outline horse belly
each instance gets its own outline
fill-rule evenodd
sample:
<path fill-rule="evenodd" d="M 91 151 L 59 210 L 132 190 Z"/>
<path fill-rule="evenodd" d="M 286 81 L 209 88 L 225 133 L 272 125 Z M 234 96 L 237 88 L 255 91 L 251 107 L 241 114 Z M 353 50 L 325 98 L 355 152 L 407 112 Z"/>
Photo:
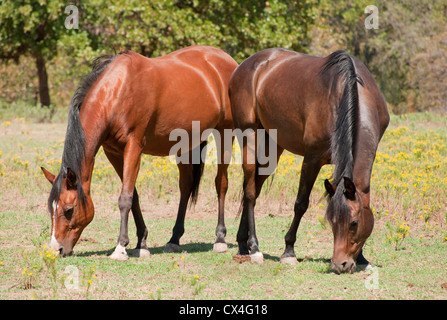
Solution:
<path fill-rule="evenodd" d="M 265 130 L 268 132 L 270 136 L 274 136 L 273 130 L 275 130 L 276 136 L 276 143 L 282 148 L 287 150 L 292 153 L 299 155 L 304 155 L 305 152 L 305 148 L 302 136 L 303 136 L 299 126 L 292 122 L 282 121 L 279 119 L 272 118 L 268 118 L 264 116 L 260 116 L 261 122 Z"/>
<path fill-rule="evenodd" d="M 204 86 L 198 87 L 187 86 L 179 87 L 173 86 L 170 88 L 165 89 L 163 97 L 158 101 L 155 113 L 149 123 L 146 133 L 146 144 L 143 152 L 154 155 L 163 156 L 169 155 L 171 149 L 181 140 L 189 139 L 190 150 L 198 146 L 201 141 L 199 140 L 204 130 L 209 129 L 214 129 L 217 125 L 222 115 L 220 103 L 216 98 L 214 92 Z"/>

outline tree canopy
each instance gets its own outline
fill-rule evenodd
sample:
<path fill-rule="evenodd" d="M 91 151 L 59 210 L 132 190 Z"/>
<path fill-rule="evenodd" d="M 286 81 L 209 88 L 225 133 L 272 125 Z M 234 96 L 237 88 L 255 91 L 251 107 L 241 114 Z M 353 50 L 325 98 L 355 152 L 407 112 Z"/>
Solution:
<path fill-rule="evenodd" d="M 87 70 L 85 66 L 98 55 L 131 49 L 149 57 L 164 55 L 180 48 L 195 44 L 210 45 L 224 49 L 239 62 L 262 49 L 273 47 L 281 47 L 316 55 L 326 55 L 338 49 L 343 49 L 360 58 L 368 66 L 394 112 L 418 111 L 430 108 L 446 108 L 447 91 L 440 84 L 447 68 L 447 60 L 444 53 L 447 45 L 445 40 L 447 4 L 443 1 L 422 0 L 374 1 L 378 9 L 379 29 L 365 29 L 365 20 L 368 16 L 364 9 L 371 3 L 366 0 L 271 0 L 267 1 L 249 0 L 244 1 L 228 0 L 155 0 L 147 1 L 125 0 L 90 0 L 86 1 L 36 0 L 5 0 L 0 3 L 0 60 L 8 65 L 5 70 L 15 68 L 8 62 L 34 64 L 33 71 L 25 76 L 4 80 L 8 87 L 38 80 L 39 101 L 44 105 L 50 105 L 50 96 L 56 96 L 56 105 L 68 100 L 60 88 L 72 88 L 76 84 L 75 80 Z M 77 18 L 75 28 L 67 26 L 67 19 Z M 76 7 L 76 12 L 67 10 L 68 5 Z M 12 94 L 2 99 L 17 98 Z"/>

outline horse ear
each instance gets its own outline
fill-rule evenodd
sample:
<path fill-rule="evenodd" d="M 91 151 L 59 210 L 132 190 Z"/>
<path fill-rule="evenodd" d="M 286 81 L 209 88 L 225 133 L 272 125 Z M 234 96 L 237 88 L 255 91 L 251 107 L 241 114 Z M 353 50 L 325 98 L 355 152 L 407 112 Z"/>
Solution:
<path fill-rule="evenodd" d="M 354 183 L 350 178 L 346 177 L 344 177 L 344 183 L 345 191 L 344 193 L 347 199 L 351 200 L 355 200 L 356 188 Z"/>
<path fill-rule="evenodd" d="M 328 179 L 325 179 L 324 183 L 326 190 L 330 197 L 333 197 L 336 191 L 336 186 L 332 185 L 329 181 Z"/>
<path fill-rule="evenodd" d="M 49 182 L 53 185 L 56 178 L 56 176 L 51 173 L 43 167 L 41 167 L 41 171 L 42 170 L 44 175 Z"/>
<path fill-rule="evenodd" d="M 77 188 L 77 180 L 75 172 L 70 168 L 67 168 L 67 174 L 66 178 L 67 190 L 76 190 Z"/>

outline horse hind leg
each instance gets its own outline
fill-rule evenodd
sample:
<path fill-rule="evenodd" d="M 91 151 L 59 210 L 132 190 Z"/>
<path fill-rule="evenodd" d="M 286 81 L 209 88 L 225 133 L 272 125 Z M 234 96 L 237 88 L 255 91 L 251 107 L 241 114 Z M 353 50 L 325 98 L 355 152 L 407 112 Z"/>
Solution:
<path fill-rule="evenodd" d="M 132 254 L 137 257 L 150 257 L 150 252 L 147 246 L 146 241 L 148 233 L 148 230 L 145 224 L 140 207 L 139 202 L 139 196 L 135 187 L 134 191 L 132 203 L 132 212 L 134 220 L 136 225 L 138 242 Z"/>
<path fill-rule="evenodd" d="M 180 239 L 184 232 L 185 231 L 184 226 L 185 217 L 189 200 L 191 199 L 191 205 L 196 203 L 201 177 L 203 173 L 204 165 L 201 158 L 199 159 L 199 163 L 194 163 L 196 160 L 193 155 L 196 149 L 195 149 L 190 152 L 189 163 L 183 163 L 179 162 L 177 165 L 179 170 L 179 177 L 180 199 L 176 222 L 173 229 L 173 233 L 171 238 L 164 248 L 164 252 L 180 252 Z M 203 141 L 198 147 L 201 155 L 202 151 L 206 147 L 207 141 Z"/>
<path fill-rule="evenodd" d="M 218 166 L 217 174 L 215 180 L 215 185 L 218 198 L 218 223 L 216 229 L 216 238 L 215 242 L 213 246 L 213 251 L 217 253 L 222 253 L 227 251 L 228 247 L 225 238 L 227 232 L 226 227 L 224 221 L 224 214 L 225 198 L 228 187 L 228 173 L 227 175 L 228 164 L 220 163 Z"/>
<path fill-rule="evenodd" d="M 263 263 L 263 254 L 259 251 L 258 242 L 255 232 L 254 209 L 256 201 L 260 194 L 264 183 L 274 172 L 277 166 L 279 160 L 284 149 L 273 141 L 267 133 L 265 133 L 265 140 L 261 138 L 257 145 L 256 160 L 256 165 L 247 164 L 244 155 L 244 162 L 243 166 L 244 172 L 244 189 L 243 210 L 238 235 L 239 255 L 250 254 L 250 259 L 252 262 Z M 250 152 L 248 149 L 243 152 L 246 154 Z"/>
<path fill-rule="evenodd" d="M 180 200 L 177 215 L 176 221 L 172 231 L 172 235 L 169 241 L 165 246 L 164 251 L 169 253 L 174 252 L 180 252 L 180 239 L 184 232 L 184 224 L 187 207 L 192 191 L 193 177 L 193 164 L 186 164 L 178 163 L 179 174 L 179 178 Z"/>
<path fill-rule="evenodd" d="M 251 262 L 258 263 L 262 263 L 264 259 L 262 253 L 259 249 L 259 243 L 257 238 L 255 225 L 254 210 L 258 193 L 256 183 L 256 174 L 257 166 L 256 164 L 250 165 L 245 164 L 244 167 L 244 189 L 243 210 L 241 218 L 240 226 L 238 231 L 237 238 L 239 249 L 239 255 L 244 255 L 249 254 Z"/>
<path fill-rule="evenodd" d="M 225 240 L 225 237 L 227 232 L 224 220 L 225 199 L 228 188 L 228 167 L 231 161 L 232 149 L 234 137 L 227 141 L 223 141 L 225 136 L 223 130 L 218 130 L 219 138 L 215 137 L 216 145 L 218 149 L 218 158 L 217 173 L 215 179 L 215 184 L 218 200 L 218 221 L 216 229 L 216 240 L 213 246 L 213 251 L 217 253 L 222 253 L 228 251 L 228 246 Z M 231 141 L 231 145 L 226 143 Z"/>
<path fill-rule="evenodd" d="M 257 196 L 256 179 L 257 171 L 256 148 L 256 130 L 247 131 L 247 141 L 244 143 L 242 148 L 243 162 L 242 166 L 244 174 L 243 193 L 243 208 L 239 227 L 237 235 L 237 239 L 239 250 L 238 255 L 249 255 L 252 262 L 261 263 L 263 262 L 263 254 L 259 249 L 259 245 L 256 233 L 254 211 Z"/>

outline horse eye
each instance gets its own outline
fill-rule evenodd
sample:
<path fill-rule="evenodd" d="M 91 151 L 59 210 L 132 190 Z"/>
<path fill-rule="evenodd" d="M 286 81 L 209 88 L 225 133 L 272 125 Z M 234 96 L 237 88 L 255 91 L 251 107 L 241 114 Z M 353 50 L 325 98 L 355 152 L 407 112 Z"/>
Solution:
<path fill-rule="evenodd" d="M 350 223 L 350 227 L 351 229 L 355 229 L 358 225 L 358 221 L 356 220 L 355 220 Z"/>
<path fill-rule="evenodd" d="M 66 217 L 69 221 L 72 217 L 73 213 L 73 208 L 71 208 L 69 209 L 64 211 L 65 218 Z"/>

